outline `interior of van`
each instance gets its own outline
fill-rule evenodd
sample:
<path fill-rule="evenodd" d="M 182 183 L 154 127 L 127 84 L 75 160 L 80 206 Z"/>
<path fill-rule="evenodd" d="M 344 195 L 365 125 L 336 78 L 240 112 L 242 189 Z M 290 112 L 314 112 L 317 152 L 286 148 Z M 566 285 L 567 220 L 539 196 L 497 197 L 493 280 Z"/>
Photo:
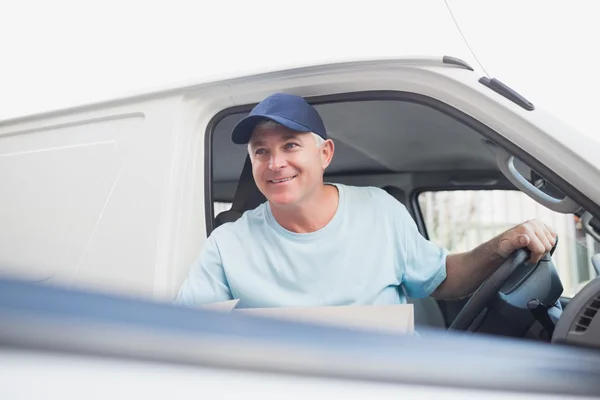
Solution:
<path fill-rule="evenodd" d="M 493 276 L 472 296 L 462 299 L 440 301 L 430 298 L 408 300 L 415 306 L 415 327 L 421 331 L 450 329 L 550 341 L 556 324 L 572 297 L 599 274 L 593 256 L 600 252 L 600 244 L 582 227 L 582 211 L 556 212 L 541 204 L 516 187 L 502 170 L 494 145 L 508 146 L 499 135 L 461 112 L 433 99 L 412 93 L 392 92 L 367 92 L 306 99 L 314 105 L 324 120 L 328 134 L 335 144 L 334 159 L 325 173 L 325 181 L 361 186 L 376 186 L 385 190 L 406 207 L 423 236 L 452 251 L 467 251 L 511 227 L 532 218 L 539 218 L 556 229 L 559 237 L 558 245 L 536 266 L 526 266 L 524 254 L 513 256 L 501 270 L 503 276 Z M 266 200 L 254 185 L 246 147 L 233 144 L 229 138 L 234 125 L 250 111 L 254 104 L 227 109 L 213 119 L 206 134 L 206 200 L 209 206 L 206 218 L 207 234 L 222 224 L 235 221 L 245 211 L 255 208 Z M 556 198 L 566 196 L 557 188 L 561 182 L 550 170 L 516 149 L 510 150 L 518 156 L 511 165 L 535 187 Z"/>

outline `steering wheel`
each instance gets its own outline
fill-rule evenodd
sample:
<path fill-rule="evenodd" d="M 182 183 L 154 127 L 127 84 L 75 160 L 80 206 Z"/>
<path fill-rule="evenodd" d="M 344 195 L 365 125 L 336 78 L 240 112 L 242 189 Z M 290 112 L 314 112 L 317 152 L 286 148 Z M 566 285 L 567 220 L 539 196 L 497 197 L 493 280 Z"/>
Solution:
<path fill-rule="evenodd" d="M 524 267 L 530 257 L 530 251 L 526 249 L 519 249 L 508 256 L 493 274 L 475 291 L 449 327 L 448 330 L 461 331 L 468 331 L 475 320 L 497 293 L 509 279 L 513 273 L 519 269 Z M 550 255 L 553 254 L 556 244 L 550 252 Z M 544 257 L 548 257 L 547 253 Z"/>

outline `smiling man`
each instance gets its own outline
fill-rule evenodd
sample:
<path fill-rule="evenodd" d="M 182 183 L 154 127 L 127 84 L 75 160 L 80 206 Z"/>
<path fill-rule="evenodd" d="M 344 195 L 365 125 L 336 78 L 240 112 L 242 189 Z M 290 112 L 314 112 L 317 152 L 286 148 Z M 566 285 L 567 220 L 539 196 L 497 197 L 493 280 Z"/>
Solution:
<path fill-rule="evenodd" d="M 465 253 L 451 254 L 423 237 L 404 206 L 382 189 L 324 183 L 323 176 L 334 155 L 334 146 L 317 111 L 301 97 L 279 93 L 262 100 L 232 131 L 232 141 L 237 144 L 247 144 L 255 183 L 268 200 L 253 210 L 247 211 L 235 222 L 224 224 L 214 230 L 205 243 L 180 290 L 175 302 L 190 306 L 240 298 L 239 307 L 258 307 L 398 304 L 406 302 L 404 292 L 413 297 L 459 298 L 471 293 L 516 249 L 528 247 L 534 263 L 554 246 L 556 234 L 549 227 L 537 220 L 527 221 Z"/>

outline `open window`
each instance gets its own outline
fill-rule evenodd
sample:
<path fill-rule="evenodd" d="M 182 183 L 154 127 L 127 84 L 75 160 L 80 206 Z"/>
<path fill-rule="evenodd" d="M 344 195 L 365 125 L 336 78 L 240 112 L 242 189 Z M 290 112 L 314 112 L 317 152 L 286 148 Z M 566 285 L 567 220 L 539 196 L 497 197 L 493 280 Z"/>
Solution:
<path fill-rule="evenodd" d="M 326 181 L 362 186 L 397 187 L 410 192 L 410 183 L 414 175 L 445 173 L 449 171 L 460 172 L 461 176 L 467 175 L 476 180 L 502 179 L 494 156 L 481 139 L 481 134 L 470 124 L 456 116 L 457 111 L 434 99 L 425 96 L 401 92 L 367 92 L 308 99 L 318 110 L 336 147 L 334 158 L 325 175 Z M 208 174 L 206 181 L 207 204 L 212 205 L 207 214 L 207 228 L 209 234 L 215 227 L 215 217 L 222 211 L 231 207 L 247 153 L 246 146 L 234 145 L 230 139 L 231 131 L 237 122 L 248 114 L 253 105 L 226 110 L 213 120 L 207 139 L 206 170 Z"/>

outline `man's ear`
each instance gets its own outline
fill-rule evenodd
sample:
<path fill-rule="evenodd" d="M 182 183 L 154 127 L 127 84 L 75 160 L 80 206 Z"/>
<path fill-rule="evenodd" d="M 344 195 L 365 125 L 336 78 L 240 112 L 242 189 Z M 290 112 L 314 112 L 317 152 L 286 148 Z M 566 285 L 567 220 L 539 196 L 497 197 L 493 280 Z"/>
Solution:
<path fill-rule="evenodd" d="M 330 164 L 332 160 L 334 153 L 335 148 L 334 143 L 331 139 L 327 139 L 323 144 L 320 149 L 320 153 L 322 162 L 322 169 L 325 170 Z"/>

